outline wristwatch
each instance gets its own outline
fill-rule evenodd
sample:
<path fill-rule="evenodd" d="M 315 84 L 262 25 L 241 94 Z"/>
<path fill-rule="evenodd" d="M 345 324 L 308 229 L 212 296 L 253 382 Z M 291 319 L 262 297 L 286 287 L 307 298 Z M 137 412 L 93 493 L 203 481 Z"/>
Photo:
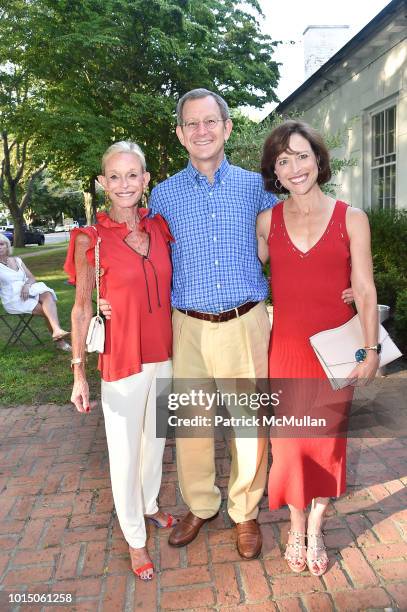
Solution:
<path fill-rule="evenodd" d="M 358 349 L 355 353 L 355 358 L 358 363 L 362 362 L 366 359 L 368 350 L 375 350 L 378 355 L 380 355 L 382 348 L 382 347 L 381 343 L 377 343 L 376 345 L 365 347 Z"/>

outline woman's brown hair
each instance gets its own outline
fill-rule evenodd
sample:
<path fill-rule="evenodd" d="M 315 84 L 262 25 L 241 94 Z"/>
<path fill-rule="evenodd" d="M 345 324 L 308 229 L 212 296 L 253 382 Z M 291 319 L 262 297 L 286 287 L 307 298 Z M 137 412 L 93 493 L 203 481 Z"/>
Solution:
<path fill-rule="evenodd" d="M 319 185 L 328 182 L 331 177 L 331 173 L 329 157 L 329 152 L 320 134 L 313 128 L 304 122 L 293 120 L 287 120 L 273 130 L 267 138 L 264 144 L 261 162 L 261 173 L 263 178 L 265 190 L 271 192 L 282 194 L 290 193 L 285 187 L 280 184 L 280 188 L 276 185 L 277 177 L 274 170 L 277 157 L 282 153 L 286 151 L 291 152 L 289 145 L 289 141 L 292 134 L 299 134 L 305 138 L 310 144 L 316 158 L 319 170 L 317 181 Z"/>

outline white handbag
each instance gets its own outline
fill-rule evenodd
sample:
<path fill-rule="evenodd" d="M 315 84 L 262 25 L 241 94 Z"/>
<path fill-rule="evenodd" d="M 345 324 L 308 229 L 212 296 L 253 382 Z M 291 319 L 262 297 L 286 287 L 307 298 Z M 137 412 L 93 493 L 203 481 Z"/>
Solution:
<path fill-rule="evenodd" d="M 311 344 L 334 390 L 346 387 L 351 381 L 348 377 L 358 362 L 356 358 L 356 352 L 365 346 L 364 338 L 359 315 L 355 315 L 350 321 L 338 327 L 317 333 L 309 338 Z M 381 351 L 379 355 L 379 367 L 382 367 L 401 356 L 402 354 L 393 341 L 384 327 L 379 325 L 379 342 L 381 346 Z"/>
<path fill-rule="evenodd" d="M 105 344 L 105 330 L 104 321 L 100 314 L 100 269 L 99 246 L 101 240 L 98 235 L 95 247 L 95 266 L 96 288 L 97 305 L 96 314 L 91 320 L 90 322 L 86 339 L 86 348 L 87 352 L 94 352 L 103 353 Z"/>

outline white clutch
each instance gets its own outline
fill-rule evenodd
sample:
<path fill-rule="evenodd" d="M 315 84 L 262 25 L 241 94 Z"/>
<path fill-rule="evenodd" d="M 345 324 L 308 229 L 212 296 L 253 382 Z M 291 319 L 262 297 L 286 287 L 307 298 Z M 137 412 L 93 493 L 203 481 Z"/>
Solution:
<path fill-rule="evenodd" d="M 95 352 L 102 353 L 104 352 L 105 338 L 105 330 L 103 318 L 97 315 L 92 318 L 90 322 L 86 339 L 86 348 L 87 352 Z"/>
<path fill-rule="evenodd" d="M 338 327 L 317 333 L 309 338 L 311 344 L 334 390 L 340 389 L 350 384 L 349 375 L 357 364 L 355 353 L 366 345 L 365 343 L 359 316 L 355 315 L 350 321 Z M 381 352 L 379 356 L 379 367 L 382 367 L 401 356 L 402 354 L 393 341 L 384 327 L 379 325 L 379 342 L 381 346 Z"/>

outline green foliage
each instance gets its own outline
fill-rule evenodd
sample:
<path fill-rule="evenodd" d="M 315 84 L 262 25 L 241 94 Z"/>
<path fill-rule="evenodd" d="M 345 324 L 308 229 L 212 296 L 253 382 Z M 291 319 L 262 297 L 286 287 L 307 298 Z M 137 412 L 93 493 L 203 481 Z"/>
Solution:
<path fill-rule="evenodd" d="M 272 114 L 259 124 L 249 120 L 232 133 L 227 149 L 229 157 L 232 163 L 242 166 L 249 170 L 259 172 L 264 142 L 272 130 L 288 118 Z M 356 165 L 356 160 L 350 159 L 331 157 L 331 167 L 333 176 L 337 175 L 344 168 Z M 340 146 L 343 139 L 343 134 L 339 132 L 333 135 L 327 134 L 322 134 L 329 150 L 334 149 Z M 324 186 L 324 191 L 333 194 L 338 186 L 333 183 Z M 300 115 L 293 115 L 290 119 L 300 119 Z"/>
<path fill-rule="evenodd" d="M 397 268 L 393 265 L 386 270 L 384 270 L 375 263 L 375 255 L 373 251 L 373 257 L 375 270 L 374 277 L 377 294 L 378 303 L 390 306 L 393 312 L 396 305 L 397 296 L 403 289 L 406 285 L 407 280 Z"/>
<path fill-rule="evenodd" d="M 391 326 L 394 322 L 394 339 L 399 345 L 401 350 L 407 350 L 407 214 L 407 210 L 372 210 L 368 212 L 370 228 L 372 235 L 372 245 L 374 276 L 377 293 L 377 299 L 380 304 L 387 304 L 391 309 Z"/>
<path fill-rule="evenodd" d="M 206 87 L 222 94 L 232 106 L 249 104 L 258 108 L 275 98 L 274 91 L 278 77 L 278 68 L 272 57 L 275 44 L 260 32 L 261 12 L 257 0 L 248 0 L 246 9 L 236 0 L 150 0 L 147 9 L 144 0 L 10 0 L 1 12 L 0 71 L 0 107 L 4 127 L 20 141 L 30 138 L 32 158 L 46 162 L 60 177 L 80 179 L 87 185 L 98 173 L 101 154 L 111 142 L 128 137 L 144 146 L 154 183 L 177 170 L 184 163 L 182 150 L 175 137 L 174 111 L 177 98 L 193 87 Z"/>
<path fill-rule="evenodd" d="M 385 210 L 371 210 L 368 213 L 372 236 L 372 250 L 374 254 L 374 260 L 375 270 L 387 272 L 392 272 L 393 268 L 400 273 L 403 277 L 407 278 L 407 259 L 406 255 L 407 247 L 407 210 L 399 210 L 395 211 Z"/>
<path fill-rule="evenodd" d="M 230 161 L 234 164 L 256 172 L 260 172 L 260 163 L 264 141 L 268 135 L 281 121 L 276 117 L 266 119 L 260 123 L 255 122 L 249 119 L 235 127 L 227 144 L 226 150 Z"/>
<path fill-rule="evenodd" d="M 394 211 L 380 210 L 373 210 L 368 212 L 372 238 L 372 248 L 374 268 L 374 274 L 379 303 L 388 304 L 394 311 L 398 294 L 407 287 L 407 211 L 403 210 Z"/>
<path fill-rule="evenodd" d="M 63 187 L 55 181 L 51 176 L 49 172 L 45 172 L 43 177 L 39 177 L 34 182 L 32 198 L 29 209 L 25 212 L 25 218 L 30 225 L 40 225 L 52 219 L 55 222 L 61 222 L 61 212 L 70 217 L 76 219 L 85 217 L 83 198 L 80 182 L 75 182 L 65 183 Z"/>
<path fill-rule="evenodd" d="M 407 350 L 407 214 L 407 210 L 373 210 L 368 212 L 372 239 L 372 247 L 374 270 L 374 277 L 379 303 L 391 306 L 391 315 L 394 319 L 395 342 L 399 344 L 401 350 Z"/>
<path fill-rule="evenodd" d="M 402 352 L 407 353 L 407 287 L 398 293 L 396 304 L 396 309 L 394 317 L 394 324 L 397 337 L 399 343 L 399 347 Z"/>

